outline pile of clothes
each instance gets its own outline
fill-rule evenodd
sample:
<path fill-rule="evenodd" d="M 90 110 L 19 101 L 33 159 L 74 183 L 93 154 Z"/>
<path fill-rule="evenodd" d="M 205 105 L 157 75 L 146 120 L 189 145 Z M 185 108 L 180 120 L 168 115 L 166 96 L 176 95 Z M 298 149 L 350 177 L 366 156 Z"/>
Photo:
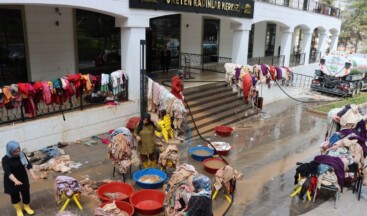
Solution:
<path fill-rule="evenodd" d="M 75 179 L 71 177 L 67 176 L 58 176 L 55 180 L 54 185 L 55 191 L 55 195 L 56 201 L 58 201 L 63 198 L 63 196 L 71 197 L 76 193 L 81 193 L 81 188 L 79 182 Z"/>
<path fill-rule="evenodd" d="M 161 166 L 161 167 L 165 167 L 167 162 L 168 161 L 173 164 L 170 164 L 171 167 L 175 167 L 178 162 L 179 158 L 178 150 L 176 145 L 168 145 L 166 149 L 161 153 L 159 157 L 158 162 Z"/>
<path fill-rule="evenodd" d="M 123 133 L 119 133 L 114 136 L 113 137 L 112 143 L 109 144 L 108 148 L 108 152 L 109 158 L 113 160 L 113 162 L 114 166 L 118 168 L 119 172 L 123 174 L 126 174 L 131 164 L 132 153 L 128 140 Z"/>
<path fill-rule="evenodd" d="M 95 209 L 95 216 L 129 216 L 129 214 L 127 212 L 120 210 L 116 205 L 114 200 L 112 203 L 108 203 L 103 206 L 104 207 L 99 207 Z"/>
<path fill-rule="evenodd" d="M 367 155 L 367 147 L 366 143 L 367 139 L 366 126 L 366 117 L 359 112 L 362 107 L 352 104 L 336 109 L 330 111 L 328 115 L 330 117 L 330 121 L 325 141 L 321 144 L 320 148 L 321 154 L 315 157 L 313 161 L 300 165 L 297 169 L 295 180 L 295 184 L 300 184 L 300 177 L 305 188 L 310 188 L 321 187 L 321 185 L 329 186 L 333 186 L 342 192 L 345 182 L 356 178 L 356 175 L 360 175 L 359 170 L 363 169 L 364 163 L 364 156 Z M 301 198 L 308 189 L 303 189 L 299 195 Z"/>
<path fill-rule="evenodd" d="M 166 195 L 164 203 L 165 210 L 164 208 L 165 215 L 170 216 L 176 215 L 178 212 L 182 211 L 188 207 L 189 201 L 194 190 L 193 179 L 198 173 L 193 166 L 185 163 L 176 167 L 176 169 L 173 173 L 168 183 L 164 184 L 163 189 Z"/>
<path fill-rule="evenodd" d="M 241 180 L 243 177 L 243 173 L 239 171 L 228 165 L 226 165 L 226 166 L 220 169 L 216 172 L 215 177 L 213 183 L 214 189 L 218 191 L 223 188 L 224 188 L 225 193 L 230 194 L 234 192 L 235 182 L 237 180 Z"/>
<path fill-rule="evenodd" d="M 45 163 L 38 165 L 33 165 L 34 170 L 39 171 L 46 171 L 53 170 L 57 172 L 61 172 L 64 173 L 68 172 L 73 168 L 78 168 L 83 164 L 79 163 L 72 162 L 69 155 L 59 155 L 61 156 L 56 156 L 53 158 L 52 158 Z"/>

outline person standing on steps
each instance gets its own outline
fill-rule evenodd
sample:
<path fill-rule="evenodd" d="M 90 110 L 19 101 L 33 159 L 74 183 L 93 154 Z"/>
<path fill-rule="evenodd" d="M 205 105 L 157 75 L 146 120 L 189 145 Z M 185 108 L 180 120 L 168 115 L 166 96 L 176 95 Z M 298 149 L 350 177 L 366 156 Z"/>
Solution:
<path fill-rule="evenodd" d="M 181 79 L 183 78 L 183 71 L 180 69 L 178 69 L 175 76 L 172 79 L 171 88 L 171 92 L 175 97 L 179 99 L 184 100 L 183 91 L 183 84 Z"/>
<path fill-rule="evenodd" d="M 2 159 L 2 165 L 4 172 L 4 187 L 5 193 L 10 195 L 11 201 L 16 211 L 17 216 L 23 216 L 23 210 L 29 215 L 33 215 L 34 211 L 29 207 L 30 201 L 30 186 L 27 172 L 27 168 L 33 180 L 37 181 L 41 178 L 35 174 L 31 164 L 28 160 L 24 152 L 22 152 L 19 143 L 15 141 L 9 141 L 6 146 L 6 155 Z M 22 197 L 23 205 L 23 209 L 20 202 L 21 201 L 20 194 Z"/>
<path fill-rule="evenodd" d="M 170 50 L 167 49 L 167 46 L 164 46 L 164 48 L 161 53 L 161 65 L 163 73 L 164 74 L 168 74 L 169 66 L 170 68 L 171 59 L 171 55 Z"/>

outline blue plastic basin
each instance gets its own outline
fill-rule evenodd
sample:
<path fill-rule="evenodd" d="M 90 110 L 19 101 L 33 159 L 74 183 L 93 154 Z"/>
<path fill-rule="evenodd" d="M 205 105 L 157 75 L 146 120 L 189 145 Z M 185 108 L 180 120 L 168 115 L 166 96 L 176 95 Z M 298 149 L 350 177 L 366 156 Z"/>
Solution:
<path fill-rule="evenodd" d="M 160 170 L 152 168 L 150 168 L 146 169 L 140 170 L 134 173 L 133 178 L 136 183 L 141 187 L 145 189 L 152 189 L 157 188 L 162 186 L 167 177 L 166 173 Z M 150 183 L 140 182 L 139 179 L 146 175 L 155 175 L 159 176 L 162 180 L 162 181 L 154 183 Z"/>
<path fill-rule="evenodd" d="M 195 147 L 191 147 L 189 151 L 193 159 L 194 159 L 198 161 L 203 161 L 208 158 L 211 158 L 213 156 L 214 152 L 213 150 L 207 147 L 203 146 L 199 146 Z M 196 151 L 199 150 L 203 150 L 208 151 L 209 155 L 207 156 L 203 156 L 195 154 L 195 150 Z"/>

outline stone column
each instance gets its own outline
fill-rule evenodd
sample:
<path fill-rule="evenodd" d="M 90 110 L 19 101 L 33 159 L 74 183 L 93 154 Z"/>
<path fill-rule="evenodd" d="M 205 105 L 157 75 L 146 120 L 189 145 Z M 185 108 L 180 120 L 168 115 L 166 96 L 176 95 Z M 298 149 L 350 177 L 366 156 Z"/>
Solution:
<path fill-rule="evenodd" d="M 232 48 L 232 63 L 243 65 L 247 65 L 248 52 L 249 36 L 249 32 L 251 29 L 251 24 L 245 26 L 242 23 L 241 27 L 234 29 L 233 39 Z"/>
<path fill-rule="evenodd" d="M 116 25 L 121 27 L 121 69 L 125 70 L 129 76 L 128 91 L 128 95 L 130 100 L 140 100 L 140 78 L 141 56 L 140 41 L 145 40 L 146 32 L 146 28 L 149 27 L 149 18 L 140 19 L 138 23 L 129 22 L 129 18 L 125 19 L 117 20 Z M 131 18 L 132 20 L 136 20 L 138 18 Z M 142 65 L 145 69 L 146 65 Z M 145 64 L 146 64 L 146 60 L 144 60 Z"/>
<path fill-rule="evenodd" d="M 286 29 L 281 29 L 282 34 L 281 35 L 281 43 L 280 41 L 281 46 L 280 55 L 284 55 L 284 66 L 289 66 L 290 60 L 290 56 L 292 48 L 292 43 L 293 31 L 292 31 L 288 28 Z"/>
<path fill-rule="evenodd" d="M 336 51 L 337 49 L 338 42 L 339 36 L 340 35 L 336 32 L 333 32 L 332 35 L 330 47 L 330 51 Z"/>
<path fill-rule="evenodd" d="M 310 49 L 312 37 L 312 32 L 308 31 L 304 31 L 303 33 L 302 44 L 301 53 L 305 53 L 304 65 L 307 65 L 309 63 Z"/>
<path fill-rule="evenodd" d="M 317 47 L 318 52 L 321 52 L 321 56 L 325 55 L 325 47 L 327 35 L 325 32 L 320 32 L 319 34 L 318 49 Z"/>

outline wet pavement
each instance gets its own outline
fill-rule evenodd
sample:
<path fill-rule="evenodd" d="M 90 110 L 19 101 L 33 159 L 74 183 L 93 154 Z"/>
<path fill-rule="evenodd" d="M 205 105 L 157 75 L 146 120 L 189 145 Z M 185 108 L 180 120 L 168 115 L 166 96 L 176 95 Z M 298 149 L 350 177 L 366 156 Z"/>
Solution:
<path fill-rule="evenodd" d="M 249 118 L 232 125 L 235 129 L 230 137 L 215 136 L 214 132 L 204 137 L 214 141 L 224 141 L 232 144 L 232 149 L 226 159 L 230 165 L 244 173 L 244 179 L 237 182 L 237 187 L 233 203 L 227 215 L 257 215 L 261 216 L 276 215 L 288 216 L 299 215 L 317 210 L 318 206 L 333 203 L 335 198 L 328 193 L 317 199 L 315 203 L 303 201 L 289 196 L 293 187 L 296 162 L 309 162 L 320 152 L 318 147 L 324 137 L 326 129 L 326 119 L 307 111 L 307 105 L 289 100 L 284 100 L 265 106 L 261 114 Z M 75 144 L 65 147 L 66 153 L 70 155 L 72 160 L 84 164 L 81 168 L 72 170 L 68 175 L 80 180 L 88 177 L 93 180 L 99 180 L 111 178 L 113 169 L 111 161 L 107 160 L 107 146 L 99 143 L 97 145 L 87 146 L 83 144 Z M 55 203 L 53 182 L 60 173 L 51 172 L 49 179 L 39 182 L 31 182 L 31 205 L 35 210 L 38 216 L 48 216 L 55 215 L 62 206 Z M 67 209 L 79 215 L 93 216 L 94 208 L 99 205 L 99 201 L 91 197 L 83 197 L 81 201 L 84 209 L 80 212 L 72 201 Z M 186 142 L 179 145 L 185 151 L 180 160 L 181 163 L 193 163 L 198 171 L 213 179 L 213 175 L 206 172 L 200 163 L 187 156 Z M 9 196 L 2 194 L 0 198 L 0 215 L 9 216 L 16 214 L 11 205 Z M 214 210 L 214 215 L 223 215 L 229 204 L 220 193 L 213 202 Z M 204 145 L 204 141 L 197 139 L 191 141 L 191 146 Z M 136 190 L 140 189 L 127 175 L 127 182 L 133 184 Z M 349 197 L 352 192 L 348 190 L 344 191 Z M 357 198 L 353 196 L 352 202 L 357 202 Z M 114 179 L 122 179 L 121 174 Z M 360 202 L 366 202 L 362 197 Z M 139 168 L 134 167 L 133 172 Z M 343 200 L 343 193 L 340 199 Z M 0 184 L 3 185 L 2 178 Z"/>

